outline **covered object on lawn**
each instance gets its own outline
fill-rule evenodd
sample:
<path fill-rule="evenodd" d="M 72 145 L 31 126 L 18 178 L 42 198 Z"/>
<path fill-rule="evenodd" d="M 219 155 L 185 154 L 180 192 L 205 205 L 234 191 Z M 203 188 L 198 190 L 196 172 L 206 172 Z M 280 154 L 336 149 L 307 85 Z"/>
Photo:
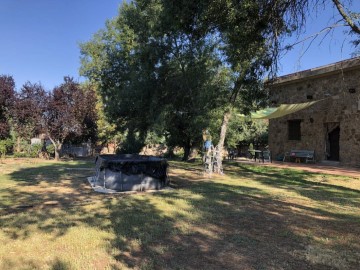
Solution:
<path fill-rule="evenodd" d="M 96 157 L 96 176 L 93 184 L 96 186 L 101 186 L 104 188 L 119 191 L 134 191 L 153 190 L 160 189 L 168 185 L 167 171 L 168 165 L 167 160 L 162 158 L 151 156 L 128 154 L 122 155 L 100 155 Z"/>

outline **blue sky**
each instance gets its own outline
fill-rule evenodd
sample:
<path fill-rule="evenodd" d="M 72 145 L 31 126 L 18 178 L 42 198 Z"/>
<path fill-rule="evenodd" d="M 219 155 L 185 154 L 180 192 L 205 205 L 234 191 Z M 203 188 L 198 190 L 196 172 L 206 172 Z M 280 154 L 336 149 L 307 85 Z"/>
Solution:
<path fill-rule="evenodd" d="M 95 32 L 104 27 L 106 20 L 116 16 L 119 4 L 122 2 L 118 0 L 0 0 L 0 31 L 1 35 L 0 50 L 0 74 L 12 75 L 16 83 L 16 89 L 20 88 L 24 82 L 29 81 L 34 83 L 40 81 L 46 89 L 51 89 L 63 81 L 63 77 L 68 75 L 72 76 L 77 80 L 81 80 L 78 73 L 80 62 L 80 50 L 78 44 L 89 40 Z"/>
<path fill-rule="evenodd" d="M 332 63 L 350 58 L 355 49 L 353 45 L 349 42 L 355 38 L 347 34 L 349 27 L 337 27 L 332 31 L 328 32 L 328 34 L 321 34 L 313 41 L 310 39 L 297 45 L 290 51 L 280 58 L 281 67 L 280 68 L 279 75 L 283 75 Z M 303 40 L 322 30 L 328 26 L 336 24 L 341 18 L 338 12 L 333 6 L 332 2 L 328 0 L 329 3 L 324 7 L 319 6 L 317 10 L 312 10 L 311 14 L 307 19 L 306 32 L 302 33 L 300 38 L 297 40 Z M 347 5 L 353 12 L 360 12 L 360 0 L 353 0 L 352 5 L 351 6 Z M 295 37 L 287 39 L 284 44 L 293 44 L 296 42 Z M 345 4 L 346 0 L 341 1 Z"/>
<path fill-rule="evenodd" d="M 13 75 L 18 90 L 26 81 L 34 82 L 41 82 L 45 88 L 49 90 L 63 82 L 63 77 L 69 75 L 80 81 L 85 80 L 79 76 L 78 72 L 80 65 L 80 54 L 79 43 L 89 41 L 95 32 L 104 27 L 106 20 L 115 17 L 122 0 L 0 0 L 0 31 L 1 35 L 0 50 L 0 74 Z M 320 66 L 349 58 L 354 49 L 349 44 L 349 37 L 343 33 L 344 28 L 339 28 L 327 36 L 319 45 L 322 36 L 314 41 L 309 50 L 301 57 L 309 42 L 298 45 L 280 60 L 281 66 L 280 75 Z M 307 32 L 302 36 L 307 36 L 321 30 L 327 25 L 332 24 L 339 17 L 331 5 L 326 5 L 331 8 L 317 10 L 319 17 L 312 16 L 308 19 Z M 360 13 L 360 1 L 355 0 L 352 9 Z M 286 42 L 292 44 L 292 40 Z"/>

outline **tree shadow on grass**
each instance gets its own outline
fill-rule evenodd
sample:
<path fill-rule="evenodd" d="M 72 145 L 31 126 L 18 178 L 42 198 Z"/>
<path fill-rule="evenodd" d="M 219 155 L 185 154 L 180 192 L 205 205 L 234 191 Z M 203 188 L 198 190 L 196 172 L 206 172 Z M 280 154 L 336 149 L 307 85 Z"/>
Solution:
<path fill-rule="evenodd" d="M 317 201 L 329 202 L 344 205 L 360 207 L 360 191 L 346 187 L 320 182 L 310 181 L 320 174 L 316 173 L 306 172 L 286 169 L 277 169 L 265 167 L 258 168 L 250 165 L 246 166 L 242 165 L 236 165 L 241 171 L 243 177 L 248 177 L 263 184 L 281 189 L 293 191 L 304 197 Z M 237 173 L 232 175 L 236 177 Z"/>
<path fill-rule="evenodd" d="M 311 262 L 306 257 L 306 247 L 314 240 L 304 233 L 312 228 L 322 226 L 321 233 L 326 234 L 341 235 L 345 224 L 351 225 L 330 212 L 321 212 L 322 217 L 312 208 L 277 200 L 260 197 L 257 189 L 206 182 L 198 182 L 193 185 L 189 183 L 188 189 L 181 192 L 158 193 L 152 196 L 172 208 L 171 215 L 156 207 L 150 198 L 134 199 L 117 203 L 113 202 L 107 206 L 111 211 L 112 226 L 116 233 L 116 237 L 113 241 L 112 247 L 117 247 L 120 253 L 114 256 L 131 268 L 146 262 L 149 267 L 156 269 L 297 269 L 335 269 L 335 267 L 320 261 Z M 187 206 L 191 206 L 184 215 L 178 201 L 185 201 Z M 357 228 L 357 232 L 349 232 L 354 238 L 359 231 Z M 302 210 L 294 212 L 294 206 Z M 312 234 L 317 235 L 319 231 L 314 230 Z M 340 248 L 350 250 L 347 245 Z M 182 178 L 178 181 L 187 181 Z"/>
<path fill-rule="evenodd" d="M 51 201 L 65 204 L 74 202 L 74 200 L 83 201 L 94 196 L 87 180 L 87 177 L 94 175 L 94 171 L 88 170 L 87 163 L 74 164 L 64 163 L 51 164 L 41 165 L 37 167 L 32 167 L 22 168 L 10 174 L 10 178 L 15 183 L 8 187 L 4 187 L 0 188 L 0 208 L 5 209 L 10 206 L 15 207 L 30 207 L 38 205 L 42 203 Z"/>
<path fill-rule="evenodd" d="M 73 270 L 73 268 L 70 262 L 67 262 L 62 260 L 58 258 L 55 259 L 55 260 L 51 262 L 48 269 L 53 270 Z M 1 269 L 6 269 L 10 270 L 11 269 L 19 269 L 18 266 L 18 262 L 15 262 L 15 260 L 8 259 L 4 259 L 6 260 L 0 262 L 0 265 Z M 41 267 L 40 265 L 33 260 L 32 260 L 26 259 L 28 260 L 22 260 L 21 264 L 25 266 L 26 267 L 21 267 L 21 269 L 40 269 Z"/>
<path fill-rule="evenodd" d="M 94 193 L 87 181 L 87 177 L 92 176 L 93 172 L 90 170 L 83 170 L 88 168 L 88 163 L 73 164 L 65 163 L 47 164 L 42 166 L 22 168 L 9 174 L 14 183 L 11 187 L 0 189 L 0 213 L 2 217 L 0 221 L 0 225 L 13 239 L 26 238 L 31 234 L 30 227 L 35 226 L 39 230 L 48 233 L 56 232 L 56 237 L 63 235 L 72 227 L 79 223 L 93 223 L 92 226 L 98 225 L 99 216 L 85 209 L 89 205 L 109 198 L 104 194 Z"/>
<path fill-rule="evenodd" d="M 187 176 L 172 176 L 172 182 L 179 188 L 173 191 L 129 196 L 96 194 L 90 189 L 73 197 L 48 188 L 48 194 L 41 194 L 25 188 L 46 184 L 53 186 L 67 185 L 68 189 L 79 190 L 87 183 L 84 179 L 77 180 L 83 172 L 76 176 L 69 176 L 62 165 L 46 166 L 42 170 L 22 169 L 12 174 L 13 179 L 19 183 L 19 189 L 9 190 L 7 199 L 17 203 L 32 199 L 38 202 L 37 206 L 4 215 L 0 219 L 2 231 L 12 239 L 26 239 L 36 231 L 51 234 L 55 238 L 65 235 L 72 227 L 82 226 L 112 233 L 113 237 L 104 240 L 109 241 L 107 253 L 119 263 L 112 263 L 112 269 L 121 269 L 124 265 L 129 268 L 170 269 L 335 269 L 336 265 L 320 260 L 308 260 L 308 246 L 325 247 L 333 251 L 344 250 L 349 254 L 358 254 L 359 239 L 354 241 L 354 246 L 339 241 L 334 245 L 325 246 L 318 238 L 345 236 L 352 239 L 356 239 L 360 231 L 357 220 L 327 211 L 279 200 L 266 195 L 261 189 L 230 184 L 223 184 L 218 180 L 191 179 Z M 262 181 L 267 184 L 274 182 L 277 176 L 263 174 L 259 177 L 255 177 L 255 181 Z M 355 259 L 344 264 L 344 268 L 352 269 L 360 258 L 353 255 Z M 302 185 L 292 183 L 290 178 L 278 186 L 285 188 L 287 183 L 293 188 Z M 60 203 L 53 206 L 42 204 L 50 199 Z M 251 170 L 242 170 L 237 173 L 253 175 Z M 31 179 L 40 176 L 42 180 L 35 184 Z M 59 258 L 61 268 L 63 260 Z M 70 165 L 74 168 L 79 165 Z"/>

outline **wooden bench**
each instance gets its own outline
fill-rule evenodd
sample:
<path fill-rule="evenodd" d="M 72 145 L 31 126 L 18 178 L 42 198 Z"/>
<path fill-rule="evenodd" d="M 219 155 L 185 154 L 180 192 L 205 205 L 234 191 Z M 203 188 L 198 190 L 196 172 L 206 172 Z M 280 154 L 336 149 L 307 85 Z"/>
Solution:
<path fill-rule="evenodd" d="M 295 162 L 300 163 L 301 161 L 301 159 L 305 159 L 305 163 L 312 162 L 314 163 L 315 161 L 315 151 L 313 150 L 292 150 L 289 152 L 285 153 L 283 161 L 286 161 L 287 157 L 290 161 L 293 158 Z"/>

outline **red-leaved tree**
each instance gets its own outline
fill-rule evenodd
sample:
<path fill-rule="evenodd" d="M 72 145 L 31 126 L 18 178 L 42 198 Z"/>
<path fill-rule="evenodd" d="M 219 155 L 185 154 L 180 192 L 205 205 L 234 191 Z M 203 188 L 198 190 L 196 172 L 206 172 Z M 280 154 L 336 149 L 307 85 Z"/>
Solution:
<path fill-rule="evenodd" d="M 92 120 L 95 124 L 96 122 L 95 101 L 94 94 L 91 94 L 90 90 L 86 90 L 82 89 L 81 85 L 69 77 L 65 77 L 63 83 L 59 86 L 54 88 L 48 99 L 46 112 L 44 114 L 44 129 L 55 148 L 55 159 L 59 159 L 62 146 L 66 140 L 70 140 L 76 137 L 80 137 L 88 132 L 89 118 L 94 119 Z"/>
<path fill-rule="evenodd" d="M 16 93 L 11 112 L 12 124 L 13 128 L 17 135 L 19 140 L 21 138 L 28 139 L 37 134 L 42 133 L 43 128 L 43 117 L 46 109 L 48 98 L 48 93 L 44 89 L 41 84 L 33 84 L 29 82 L 24 84 L 19 93 Z"/>
<path fill-rule="evenodd" d="M 15 92 L 15 83 L 12 77 L 10 76 L 4 75 L 0 75 L 0 139 L 4 139 L 9 137 L 10 135 L 9 111 L 12 106 L 13 101 Z"/>

